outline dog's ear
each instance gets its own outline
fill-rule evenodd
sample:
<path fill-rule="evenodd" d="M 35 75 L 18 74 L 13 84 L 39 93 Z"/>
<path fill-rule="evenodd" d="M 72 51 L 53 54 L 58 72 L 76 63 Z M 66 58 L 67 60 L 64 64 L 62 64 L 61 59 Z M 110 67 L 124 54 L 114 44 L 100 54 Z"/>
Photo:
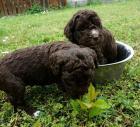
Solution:
<path fill-rule="evenodd" d="M 63 56 L 63 52 L 62 54 L 58 52 L 56 52 L 52 54 L 49 58 L 49 67 L 54 76 L 56 76 L 60 75 L 62 68 L 62 66 L 65 64 L 66 58 L 61 56 Z"/>
<path fill-rule="evenodd" d="M 70 20 L 67 24 L 64 29 L 64 33 L 67 38 L 72 42 L 74 42 L 74 37 L 73 32 L 75 31 L 76 19 L 80 16 L 76 14 L 70 19 Z"/>

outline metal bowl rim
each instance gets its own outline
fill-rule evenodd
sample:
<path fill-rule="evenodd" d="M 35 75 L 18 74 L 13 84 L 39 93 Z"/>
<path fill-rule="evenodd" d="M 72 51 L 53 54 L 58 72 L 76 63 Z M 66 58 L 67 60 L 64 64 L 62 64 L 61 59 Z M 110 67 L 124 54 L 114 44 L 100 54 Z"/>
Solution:
<path fill-rule="evenodd" d="M 114 65 L 118 64 L 123 63 L 129 60 L 133 57 L 134 53 L 134 51 L 132 47 L 122 42 L 118 41 L 115 42 L 118 44 L 120 44 L 124 46 L 128 49 L 129 49 L 131 53 L 128 57 L 123 60 L 113 63 L 107 64 L 99 65 L 99 67 L 102 67 Z"/>

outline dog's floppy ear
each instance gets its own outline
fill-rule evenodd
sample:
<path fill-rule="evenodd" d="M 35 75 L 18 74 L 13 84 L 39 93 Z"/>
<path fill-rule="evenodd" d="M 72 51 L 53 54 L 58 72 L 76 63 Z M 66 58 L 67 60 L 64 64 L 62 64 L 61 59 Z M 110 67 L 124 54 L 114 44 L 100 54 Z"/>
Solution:
<path fill-rule="evenodd" d="M 64 33 L 67 38 L 72 42 L 74 42 L 74 37 L 73 33 L 75 29 L 75 24 L 76 26 L 75 22 L 76 24 L 76 19 L 80 16 L 76 14 L 70 19 L 70 20 L 67 24 L 64 29 Z"/>
<path fill-rule="evenodd" d="M 52 54 L 49 58 L 49 67 L 54 76 L 56 76 L 60 75 L 62 68 L 62 67 L 65 63 L 66 59 L 67 58 L 63 57 L 63 52 L 62 54 L 58 52 L 56 52 Z"/>

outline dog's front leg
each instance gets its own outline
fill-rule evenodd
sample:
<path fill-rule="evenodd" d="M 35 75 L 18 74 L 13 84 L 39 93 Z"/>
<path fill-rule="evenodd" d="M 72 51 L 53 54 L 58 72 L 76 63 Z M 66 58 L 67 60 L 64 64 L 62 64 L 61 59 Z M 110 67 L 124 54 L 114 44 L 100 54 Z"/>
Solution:
<path fill-rule="evenodd" d="M 2 66 L 0 68 L 0 89 L 6 92 L 8 96 L 8 98 L 11 103 L 14 107 L 15 111 L 16 111 L 18 106 L 23 106 L 24 104 L 24 96 L 25 88 L 24 84 L 21 79 L 17 77 L 9 71 L 6 67 Z"/>

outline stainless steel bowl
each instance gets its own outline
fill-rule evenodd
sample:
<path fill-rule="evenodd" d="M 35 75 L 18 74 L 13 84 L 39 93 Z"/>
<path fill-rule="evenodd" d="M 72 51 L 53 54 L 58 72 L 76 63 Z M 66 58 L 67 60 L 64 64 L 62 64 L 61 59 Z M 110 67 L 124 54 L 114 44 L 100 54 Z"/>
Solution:
<path fill-rule="evenodd" d="M 116 80 L 118 80 L 120 77 L 122 73 L 127 62 L 132 58 L 134 54 L 134 50 L 129 45 L 125 44 L 122 42 L 116 41 L 117 45 L 117 49 L 118 53 L 116 62 L 108 64 L 100 65 L 99 66 L 96 70 L 95 73 L 95 79 L 94 79 L 96 84 L 102 84 Z"/>

